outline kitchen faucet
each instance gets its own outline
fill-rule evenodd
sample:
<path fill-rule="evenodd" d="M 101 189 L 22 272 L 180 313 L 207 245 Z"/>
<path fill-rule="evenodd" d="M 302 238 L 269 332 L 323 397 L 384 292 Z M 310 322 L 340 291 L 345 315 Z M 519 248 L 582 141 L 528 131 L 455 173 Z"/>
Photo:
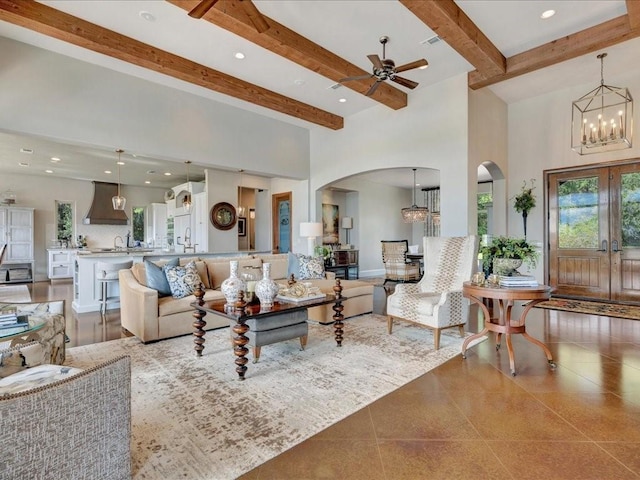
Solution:
<path fill-rule="evenodd" d="M 114 238 L 114 248 L 117 249 L 118 249 L 117 239 L 118 240 L 119 238 L 120 242 L 121 246 L 123 242 L 123 238 L 121 236 L 117 235 Z"/>
<path fill-rule="evenodd" d="M 195 249 L 197 245 L 198 244 L 191 244 L 191 229 L 190 227 L 186 227 L 184 237 L 184 252 L 187 253 L 187 251 L 191 251 L 195 254 Z"/>

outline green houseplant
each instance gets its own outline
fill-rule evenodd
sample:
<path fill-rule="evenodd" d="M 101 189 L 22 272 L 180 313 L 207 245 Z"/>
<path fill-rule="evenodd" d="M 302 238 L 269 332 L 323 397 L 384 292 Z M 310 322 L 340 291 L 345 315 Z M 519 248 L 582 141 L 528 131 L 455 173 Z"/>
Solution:
<path fill-rule="evenodd" d="M 494 259 L 516 259 L 527 265 L 531 268 L 535 268 L 539 254 L 533 245 L 529 243 L 523 238 L 512 238 L 504 236 L 495 236 L 488 244 L 480 246 L 479 252 L 482 256 L 483 269 L 486 275 L 493 273 L 511 275 L 516 267 L 512 267 L 510 270 L 494 271 Z"/>

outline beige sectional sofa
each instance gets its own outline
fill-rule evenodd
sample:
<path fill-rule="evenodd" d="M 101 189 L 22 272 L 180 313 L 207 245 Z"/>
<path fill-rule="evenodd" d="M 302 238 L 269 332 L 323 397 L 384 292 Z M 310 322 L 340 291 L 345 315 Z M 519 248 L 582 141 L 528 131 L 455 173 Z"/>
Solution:
<path fill-rule="evenodd" d="M 145 267 L 144 263 L 136 263 L 131 269 L 119 270 L 121 317 L 122 326 L 145 343 L 172 337 L 193 333 L 194 309 L 189 305 L 195 301 L 194 295 L 178 299 L 171 297 L 159 297 L 158 292 L 147 286 Z M 240 274 L 247 267 L 255 267 L 251 270 L 262 276 L 262 262 L 269 262 L 271 266 L 271 277 L 279 283 L 286 284 L 288 269 L 288 254 L 275 254 L 273 255 L 251 255 L 235 257 L 215 257 L 195 259 L 199 275 L 205 288 L 204 300 L 225 299 L 219 287 L 230 274 L 229 261 L 238 259 Z M 358 280 L 342 280 L 343 296 L 349 299 L 343 303 L 344 307 L 343 314 L 346 318 L 372 312 L 373 308 L 373 284 Z M 309 319 L 321 322 L 332 322 L 333 311 L 330 304 L 309 308 Z M 309 280 L 326 293 L 332 293 L 335 282 L 334 275 L 328 271 L 325 279 Z M 204 318 L 207 323 L 206 329 L 228 327 L 229 321 L 220 316 L 208 315 Z M 181 258 L 179 264 L 184 265 L 195 258 Z"/>

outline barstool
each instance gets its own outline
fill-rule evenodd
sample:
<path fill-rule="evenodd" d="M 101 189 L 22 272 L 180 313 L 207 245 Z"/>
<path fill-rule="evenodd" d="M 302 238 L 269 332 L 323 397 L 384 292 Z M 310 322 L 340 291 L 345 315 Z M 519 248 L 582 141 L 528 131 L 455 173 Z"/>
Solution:
<path fill-rule="evenodd" d="M 130 260 L 130 261 L 114 263 L 104 262 L 96 262 L 96 278 L 100 286 L 100 312 L 106 314 L 107 306 L 108 302 L 113 301 L 111 302 L 119 301 L 119 296 L 108 297 L 108 284 L 119 282 L 118 275 L 118 271 L 122 269 L 128 269 L 132 267 L 134 261 Z"/>

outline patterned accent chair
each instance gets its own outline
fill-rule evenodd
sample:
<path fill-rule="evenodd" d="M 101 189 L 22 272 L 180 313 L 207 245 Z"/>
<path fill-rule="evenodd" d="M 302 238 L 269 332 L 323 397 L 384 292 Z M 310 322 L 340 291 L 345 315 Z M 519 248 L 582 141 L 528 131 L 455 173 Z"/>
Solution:
<path fill-rule="evenodd" d="M 406 240 L 393 240 L 389 241 L 385 240 L 381 241 L 383 262 L 385 269 L 385 279 L 384 284 L 388 281 L 401 282 L 417 282 L 420 278 L 420 266 L 419 262 L 407 261 L 408 241 Z"/>
<path fill-rule="evenodd" d="M 418 284 L 397 285 L 393 294 L 387 298 L 388 333 L 392 334 L 393 319 L 405 320 L 434 329 L 435 350 L 439 349 L 441 330 L 457 326 L 462 337 L 469 312 L 469 301 L 462 296 L 463 282 L 470 280 L 476 265 L 478 246 L 477 236 L 473 235 L 465 237 L 424 237 L 424 275 Z"/>

